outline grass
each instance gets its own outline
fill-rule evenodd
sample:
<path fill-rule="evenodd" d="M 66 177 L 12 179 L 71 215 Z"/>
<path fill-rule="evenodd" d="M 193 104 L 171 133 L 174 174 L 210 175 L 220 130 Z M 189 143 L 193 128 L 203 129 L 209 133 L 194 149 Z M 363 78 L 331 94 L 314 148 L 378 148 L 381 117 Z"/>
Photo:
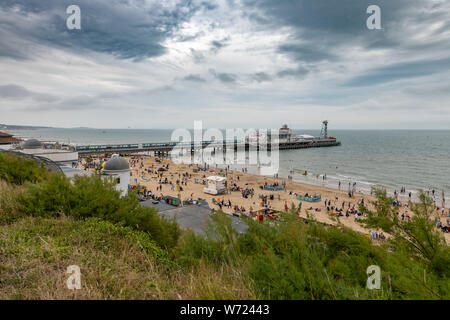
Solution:
<path fill-rule="evenodd" d="M 239 271 L 231 272 L 229 268 L 213 268 L 205 264 L 195 271 L 183 271 L 174 266 L 166 252 L 157 246 L 146 233 L 137 231 L 93 218 L 81 221 L 66 217 L 58 218 L 39 218 L 27 217 L 10 224 L 0 226 L 0 299 L 237 299 L 246 299 L 257 298 L 242 283 Z M 78 265 L 81 269 L 82 288 L 78 290 L 67 290 L 66 281 L 69 276 L 66 272 L 68 265 Z"/>

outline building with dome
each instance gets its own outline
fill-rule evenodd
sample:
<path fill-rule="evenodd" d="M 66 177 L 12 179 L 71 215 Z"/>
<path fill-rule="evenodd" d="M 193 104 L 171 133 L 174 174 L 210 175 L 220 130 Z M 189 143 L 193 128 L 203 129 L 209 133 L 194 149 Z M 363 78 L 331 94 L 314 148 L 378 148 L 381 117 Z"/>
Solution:
<path fill-rule="evenodd" d="M 23 141 L 22 147 L 24 150 L 37 149 L 42 149 L 43 147 L 42 143 L 39 140 L 35 139 L 29 139 L 24 142 Z"/>
<path fill-rule="evenodd" d="M 131 183 L 131 172 L 130 167 L 128 161 L 121 157 L 117 154 L 113 154 L 111 159 L 106 162 L 103 168 L 102 174 L 107 177 L 111 177 L 117 182 L 116 189 L 121 192 L 121 195 L 124 196 L 127 194 L 129 187 Z"/>
<path fill-rule="evenodd" d="M 55 145 L 57 144 L 45 143 L 45 144 L 36 139 L 28 139 L 22 143 L 16 150 L 25 154 L 46 158 L 54 162 L 60 166 L 76 167 L 78 160 L 78 152 L 69 148 L 64 149 Z"/>

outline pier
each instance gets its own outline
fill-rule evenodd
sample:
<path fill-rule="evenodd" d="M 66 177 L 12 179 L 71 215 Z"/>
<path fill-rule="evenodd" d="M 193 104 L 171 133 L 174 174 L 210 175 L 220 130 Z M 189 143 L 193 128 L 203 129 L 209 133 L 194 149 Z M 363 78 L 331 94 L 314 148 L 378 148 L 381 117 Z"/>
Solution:
<path fill-rule="evenodd" d="M 253 137 L 246 137 L 244 141 L 231 140 L 207 141 L 185 143 L 169 142 L 130 144 L 100 145 L 95 145 L 77 146 L 75 149 L 81 157 L 97 154 L 104 154 L 106 156 L 116 153 L 125 156 L 132 154 L 143 152 L 153 152 L 157 155 L 168 155 L 172 149 L 176 147 L 185 149 L 189 149 L 193 154 L 196 150 L 208 148 L 213 148 L 213 152 L 221 149 L 225 150 L 229 149 L 240 150 L 254 150 L 259 151 L 260 149 L 271 150 L 271 144 L 266 142 L 273 141 L 279 150 L 302 149 L 311 148 L 340 146 L 341 142 L 334 137 L 328 136 L 328 120 L 322 121 L 322 129 L 319 137 L 315 137 L 307 135 L 296 136 L 288 126 L 284 125 L 279 129 L 279 133 L 277 137 L 272 137 L 271 133 L 263 134 L 257 131 Z"/>
<path fill-rule="evenodd" d="M 270 145 L 263 145 L 253 146 L 248 143 L 227 141 L 219 142 L 204 142 L 200 143 L 193 143 L 189 145 L 175 143 L 177 142 L 157 143 L 128 144 L 112 145 L 99 145 L 77 146 L 75 149 L 81 157 L 98 154 L 103 154 L 108 155 L 116 153 L 124 156 L 142 152 L 153 152 L 157 155 L 164 155 L 169 153 L 176 146 L 188 149 L 190 148 L 192 153 L 199 149 L 209 148 L 222 149 L 232 148 L 235 150 L 248 150 L 251 148 L 258 150 L 262 148 L 270 150 Z M 315 138 L 300 141 L 288 142 L 282 142 L 278 144 L 278 149 L 281 150 L 300 149 L 326 147 L 340 146 L 341 142 L 331 138 Z"/>

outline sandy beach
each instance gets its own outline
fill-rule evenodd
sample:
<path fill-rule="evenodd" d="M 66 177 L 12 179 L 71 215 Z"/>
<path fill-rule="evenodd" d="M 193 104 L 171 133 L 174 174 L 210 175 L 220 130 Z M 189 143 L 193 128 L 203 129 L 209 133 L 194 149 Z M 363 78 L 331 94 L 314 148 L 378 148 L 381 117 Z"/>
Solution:
<path fill-rule="evenodd" d="M 300 216 L 305 217 L 309 214 L 314 217 L 317 221 L 328 224 L 335 225 L 339 223 L 356 231 L 367 234 L 371 231 L 382 231 L 380 230 L 368 230 L 364 228 L 355 219 L 353 213 L 346 217 L 346 210 L 350 208 L 358 209 L 359 202 L 363 201 L 368 207 L 372 208 L 370 202 L 375 200 L 374 196 L 355 192 L 353 197 L 349 197 L 348 187 L 343 186 L 342 191 L 321 186 L 309 185 L 280 178 L 275 178 L 246 173 L 241 171 L 228 171 L 223 169 L 209 168 L 205 171 L 199 170 L 197 165 L 182 164 L 178 165 L 167 159 L 158 159 L 152 156 L 140 155 L 125 158 L 130 162 L 132 186 L 137 181 L 140 187 L 144 187 L 156 196 L 170 196 L 180 198 L 181 201 L 202 199 L 207 201 L 211 209 L 219 209 L 218 205 L 214 204 L 213 199 L 217 201 L 224 200 L 225 205 L 231 201 L 231 207 L 223 206 L 222 210 L 230 215 L 234 212 L 235 206 L 245 209 L 245 214 L 262 209 L 260 196 L 273 196 L 273 200 L 268 200 L 269 208 L 280 211 L 285 211 L 286 205 L 289 209 L 293 204 L 297 209 L 300 202 L 295 195 L 312 195 L 316 194 L 321 196 L 321 202 L 308 202 L 302 201 Z M 226 175 L 228 189 L 235 184 L 239 188 L 254 189 L 254 195 L 243 198 L 241 191 L 230 191 L 226 194 L 218 195 L 210 195 L 203 192 L 205 186 L 202 182 L 208 177 L 215 175 Z M 285 183 L 285 189 L 280 191 L 270 191 L 260 189 L 265 184 L 272 186 L 275 182 L 281 185 Z M 406 206 L 400 206 L 400 214 L 407 216 L 412 214 Z M 343 216 L 338 218 L 334 208 L 343 208 Z M 330 202 L 332 210 L 328 212 L 325 201 Z M 168 166 L 167 171 L 159 171 L 157 169 Z M 445 233 L 446 242 L 450 241 L 450 235 Z M 441 217 L 442 224 L 446 224 L 446 217 Z M 177 181 L 181 184 L 182 190 L 177 189 Z M 158 183 L 167 179 L 167 183 Z"/>

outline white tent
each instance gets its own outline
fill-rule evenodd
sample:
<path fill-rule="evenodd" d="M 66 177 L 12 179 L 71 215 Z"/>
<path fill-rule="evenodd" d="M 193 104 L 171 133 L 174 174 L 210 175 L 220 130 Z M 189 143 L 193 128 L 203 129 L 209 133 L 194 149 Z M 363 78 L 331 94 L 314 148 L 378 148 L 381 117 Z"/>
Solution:
<path fill-rule="evenodd" d="M 225 183 L 226 179 L 225 177 L 217 176 L 211 176 L 207 178 L 208 183 L 206 187 L 203 190 L 204 193 L 215 195 L 223 193 L 226 191 Z"/>

